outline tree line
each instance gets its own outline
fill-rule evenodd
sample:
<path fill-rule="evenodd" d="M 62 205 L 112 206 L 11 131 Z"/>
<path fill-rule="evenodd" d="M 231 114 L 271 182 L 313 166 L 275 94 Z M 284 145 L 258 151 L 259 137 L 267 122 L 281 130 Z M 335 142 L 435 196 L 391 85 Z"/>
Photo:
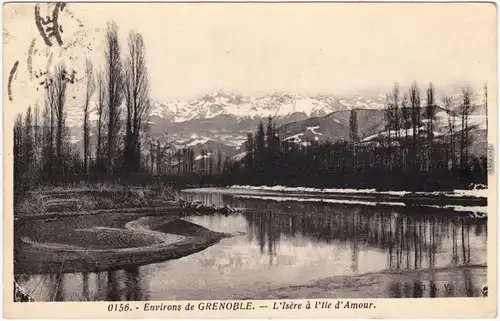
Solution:
<path fill-rule="evenodd" d="M 54 69 L 46 72 L 46 80 L 42 82 L 44 91 L 43 107 L 36 105 L 16 117 L 14 128 L 14 166 L 15 198 L 22 196 L 23 192 L 40 185 L 55 185 L 83 181 L 112 181 L 138 173 L 144 170 L 143 154 L 144 146 L 147 139 L 147 122 L 151 107 L 145 45 L 142 35 L 134 31 L 129 31 L 127 51 L 123 56 L 118 38 L 118 26 L 113 22 L 109 22 L 105 37 L 104 64 L 95 68 L 91 60 L 87 58 L 85 69 L 84 97 L 82 106 L 83 116 L 82 128 L 83 134 L 83 156 L 78 147 L 71 143 L 69 129 L 67 125 L 67 94 L 69 87 L 75 84 L 75 71 L 71 72 L 63 62 L 57 64 Z M 93 108 L 97 117 L 94 132 L 92 130 L 90 115 Z"/>
<path fill-rule="evenodd" d="M 218 151 L 202 149 L 197 156 L 193 148 L 177 146 L 175 141 L 149 137 L 148 120 L 151 110 L 145 43 L 141 34 L 134 31 L 129 32 L 126 51 L 123 55 L 118 39 L 118 27 L 113 21 L 108 25 L 105 37 L 104 64 L 95 67 L 91 60 L 86 59 L 82 111 L 83 152 L 72 142 L 67 122 L 67 103 L 68 89 L 78 81 L 63 62 L 59 64 L 51 71 L 47 71 L 47 78 L 44 82 L 44 102 L 29 107 L 25 113 L 17 115 L 14 126 L 14 164 L 15 200 L 19 199 L 27 190 L 46 185 L 62 185 L 74 182 L 109 182 L 126 184 L 151 183 L 154 177 L 162 180 L 192 185 L 219 185 L 238 184 L 368 188 L 413 189 L 436 189 L 465 187 L 472 182 L 486 183 L 486 158 L 470 154 L 471 133 L 475 128 L 470 122 L 470 117 L 477 107 L 472 102 L 473 91 L 468 86 L 462 90 L 460 100 L 446 96 L 438 106 L 433 83 L 422 93 L 415 82 L 404 93 L 397 84 L 386 96 L 383 131 L 371 141 L 361 140 L 356 109 L 350 111 L 348 140 L 316 141 L 305 142 L 301 145 L 282 139 L 273 118 L 269 118 L 266 125 L 261 121 L 254 133 L 249 133 L 245 145 L 245 156 L 234 160 Z M 437 111 L 446 111 L 446 130 L 436 131 L 436 115 Z M 93 110 L 96 119 L 93 124 L 90 118 Z M 485 85 L 484 92 L 487 110 L 487 89 Z"/>
<path fill-rule="evenodd" d="M 231 162 L 229 156 L 224 154 L 219 150 L 215 151 L 204 148 L 200 150 L 198 155 L 194 148 L 186 147 L 175 147 L 175 142 L 171 141 L 162 141 L 159 139 L 149 141 L 149 151 L 145 158 L 145 162 L 149 164 L 147 171 L 166 183 L 183 186 L 199 186 L 209 184 L 218 184 L 223 173 L 227 172 Z"/>
<path fill-rule="evenodd" d="M 398 83 L 386 96 L 384 111 L 384 123 L 382 131 L 373 138 L 361 140 L 359 133 L 357 113 L 356 109 L 351 110 L 349 120 L 349 139 L 323 142 L 313 141 L 304 142 L 300 144 L 282 139 L 273 119 L 269 118 L 266 126 L 261 121 L 255 133 L 248 134 L 246 144 L 246 155 L 241 162 L 231 162 L 223 178 L 226 184 L 305 186 L 339 188 L 367 188 L 421 190 L 468 188 L 471 183 L 487 183 L 486 156 L 471 155 L 471 132 L 478 128 L 470 122 L 471 115 L 479 107 L 472 102 L 473 90 L 469 87 L 463 88 L 459 99 L 450 96 L 444 97 L 441 107 L 437 103 L 435 87 L 431 82 L 424 94 L 426 102 L 422 103 L 422 94 L 417 84 L 413 83 L 406 92 L 402 93 Z M 445 129 L 437 130 L 436 113 L 443 110 L 446 116 Z M 485 109 L 487 109 L 487 87 L 484 86 Z"/>

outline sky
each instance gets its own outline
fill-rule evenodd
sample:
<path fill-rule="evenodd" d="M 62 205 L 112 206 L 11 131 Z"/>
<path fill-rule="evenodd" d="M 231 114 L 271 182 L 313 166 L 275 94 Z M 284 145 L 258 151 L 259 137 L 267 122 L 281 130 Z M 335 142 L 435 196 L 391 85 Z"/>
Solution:
<path fill-rule="evenodd" d="M 122 51 L 126 52 L 126 39 L 128 31 L 134 29 L 144 35 L 152 99 L 163 101 L 192 99 L 220 88 L 248 95 L 257 95 L 276 91 L 297 93 L 305 95 L 326 94 L 337 96 L 361 94 L 386 90 L 395 82 L 405 85 L 413 81 L 423 84 L 432 81 L 438 89 L 463 84 L 479 87 L 486 83 L 496 83 L 497 36 L 496 8 L 491 4 L 468 3 L 330 4 L 277 4 L 264 3 L 244 4 L 204 4 L 70 3 L 63 11 L 63 40 L 68 43 L 75 38 L 82 37 L 79 45 L 64 51 L 56 45 L 48 49 L 60 52 L 58 59 L 70 59 L 68 63 L 81 71 L 85 57 L 92 58 L 96 67 L 102 64 L 104 31 L 107 21 L 115 21 L 119 27 Z M 4 85 L 15 60 L 19 61 L 12 90 L 16 104 L 25 104 L 41 93 L 33 90 L 27 75 L 27 65 L 30 42 L 34 39 L 38 53 L 43 52 L 44 46 L 34 22 L 33 4 L 6 4 L 4 8 Z M 47 59 L 44 55 L 32 59 L 33 68 L 43 66 Z M 74 94 L 77 98 L 83 91 L 76 89 Z M 83 49 L 88 44 L 92 50 Z"/>

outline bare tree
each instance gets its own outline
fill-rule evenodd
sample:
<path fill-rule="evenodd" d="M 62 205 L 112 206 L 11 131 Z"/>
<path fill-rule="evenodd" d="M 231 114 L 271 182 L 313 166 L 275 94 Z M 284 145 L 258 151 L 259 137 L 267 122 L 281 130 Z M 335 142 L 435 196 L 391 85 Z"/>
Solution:
<path fill-rule="evenodd" d="M 455 138 L 455 122 L 456 112 L 453 99 L 452 97 L 445 97 L 443 100 L 443 105 L 446 112 L 447 118 L 447 129 L 449 137 L 449 142 L 447 150 L 447 158 L 451 159 L 451 167 L 454 168 L 456 163 L 455 158 L 455 144 L 454 146 Z"/>
<path fill-rule="evenodd" d="M 410 87 L 408 94 L 411 111 L 412 134 L 413 142 L 413 151 L 412 158 L 414 169 L 418 168 L 417 167 L 418 161 L 418 146 L 420 134 L 420 90 L 417 84 L 413 83 Z"/>
<path fill-rule="evenodd" d="M 392 102 L 390 106 L 390 111 L 392 126 L 391 126 L 395 133 L 394 137 L 398 145 L 400 142 L 400 126 L 401 122 L 400 118 L 400 91 L 399 84 L 395 82 L 393 89 L 391 93 L 391 100 Z M 395 154 L 396 162 L 398 162 L 397 166 L 399 167 L 400 159 L 399 146 L 398 148 L 396 144 L 396 152 Z"/>
<path fill-rule="evenodd" d="M 34 145 L 35 143 L 33 137 L 33 115 L 31 106 L 29 106 L 27 111 L 25 115 L 24 123 L 23 144 L 23 157 L 24 164 L 22 176 L 24 177 L 23 181 L 27 184 L 28 187 L 32 187 L 34 173 L 33 168 L 34 163 L 35 159 Z"/>
<path fill-rule="evenodd" d="M 45 162 L 44 160 L 46 170 L 45 171 L 45 175 L 51 180 L 55 179 L 53 173 L 56 156 L 54 151 L 55 133 L 55 98 L 55 91 L 52 85 L 52 80 L 53 79 L 49 78 L 49 84 L 45 86 L 45 97 L 44 120 L 44 132 L 45 144 L 44 148 L 45 150 L 44 154 Z"/>
<path fill-rule="evenodd" d="M 42 129 L 43 127 L 42 136 L 42 150 L 42 162 L 43 174 L 44 178 L 51 178 L 52 176 L 54 153 L 53 145 L 54 141 L 54 122 L 53 111 L 51 102 L 52 96 L 52 92 L 48 86 L 45 91 L 45 100 L 43 113 L 42 118 Z"/>
<path fill-rule="evenodd" d="M 401 105 L 401 124 L 405 131 L 405 140 L 407 141 L 409 136 L 408 134 L 408 130 L 412 125 L 410 109 L 409 110 L 408 94 L 404 93 Z"/>
<path fill-rule="evenodd" d="M 34 130 L 33 134 L 34 142 L 34 148 L 35 162 L 36 166 L 40 166 L 41 156 L 40 158 L 41 150 L 42 135 L 41 132 L 41 126 L 40 121 L 41 123 L 40 108 L 38 102 L 35 106 L 34 111 L 34 122 L 33 126 L 34 126 L 33 130 Z"/>
<path fill-rule="evenodd" d="M 153 176 L 154 174 L 154 169 L 155 161 L 156 145 L 153 138 L 152 138 L 150 139 L 149 140 L 149 152 L 150 160 L 151 172 Z"/>
<path fill-rule="evenodd" d="M 474 112 L 476 107 L 472 103 L 472 99 L 473 91 L 471 87 L 466 87 L 462 89 L 462 95 L 463 99 L 462 103 L 459 108 L 459 112 L 461 123 L 460 148 L 460 168 L 463 169 L 468 165 L 468 157 L 469 135 L 470 130 L 469 123 L 469 119 L 470 115 Z"/>
<path fill-rule="evenodd" d="M 106 83 L 105 74 L 101 69 L 97 74 L 96 81 L 97 79 L 97 103 L 96 107 L 97 115 L 97 135 L 96 158 L 96 164 L 100 169 L 104 158 L 103 141 L 103 128 L 105 120 L 105 115 L 106 93 Z"/>
<path fill-rule="evenodd" d="M 386 94 L 386 104 L 384 108 L 384 118 L 385 122 L 386 140 L 387 145 L 384 149 L 383 153 L 383 157 L 381 157 L 381 161 L 382 165 L 388 165 L 390 170 L 392 167 L 391 155 L 392 137 L 393 122 L 392 111 L 392 107 L 391 94 Z"/>
<path fill-rule="evenodd" d="M 391 92 L 386 95 L 386 103 L 384 111 L 385 125 L 385 129 L 387 133 L 387 144 L 386 157 L 388 160 L 389 167 L 392 169 L 394 164 L 393 163 L 394 161 L 399 162 L 399 152 L 392 153 L 393 145 L 397 145 L 399 143 L 400 133 L 400 93 L 399 84 L 395 83 L 393 88 Z"/>
<path fill-rule="evenodd" d="M 65 108 L 67 86 L 68 84 L 67 72 L 63 63 L 59 63 L 55 68 L 54 73 L 50 78 L 50 82 L 47 86 L 46 104 L 50 110 L 50 133 L 51 145 L 50 149 L 52 150 L 52 140 L 55 136 L 55 161 L 54 165 L 57 172 L 54 178 L 63 179 L 62 175 L 63 157 L 63 141 L 66 117 Z M 55 126 L 55 132 L 54 129 L 54 124 Z"/>
<path fill-rule="evenodd" d="M 94 92 L 96 87 L 95 82 L 93 75 L 93 66 L 91 60 L 87 58 L 86 63 L 86 75 L 87 79 L 86 84 L 86 89 L 84 101 L 84 117 L 83 121 L 84 149 L 84 174 L 88 180 L 88 170 L 90 154 L 90 131 L 89 116 L 90 110 L 89 110 L 91 98 Z"/>
<path fill-rule="evenodd" d="M 22 183 L 23 182 L 22 178 L 24 170 L 25 164 L 25 159 L 23 151 L 24 150 L 23 145 L 24 140 L 23 137 L 23 123 L 22 114 L 17 114 L 15 120 L 14 124 L 13 137 L 13 155 L 14 159 L 13 164 L 14 173 L 13 171 L 14 179 L 14 202 L 17 203 L 24 193 L 24 187 Z"/>
<path fill-rule="evenodd" d="M 108 120 L 107 147 L 107 175 L 110 179 L 115 169 L 115 165 L 119 147 L 119 140 L 118 136 L 120 129 L 120 109 L 122 101 L 122 87 L 123 83 L 122 64 L 120 54 L 120 48 L 118 40 L 118 28 L 115 22 L 110 22 L 108 26 L 106 37 L 106 45 L 107 47 L 105 53 L 106 62 L 107 94 L 108 106 L 107 104 Z"/>
<path fill-rule="evenodd" d="M 400 126 L 401 122 L 400 117 L 400 91 L 399 84 L 395 83 L 394 87 L 391 93 L 391 97 L 392 103 L 390 107 L 391 107 L 391 115 L 393 126 L 392 126 L 395 131 L 395 135 L 396 139 L 400 139 Z"/>
<path fill-rule="evenodd" d="M 427 166 L 427 170 L 432 167 L 432 156 L 434 133 L 434 125 L 436 110 L 435 94 L 435 90 L 434 86 L 431 81 L 426 93 L 427 95 L 427 100 L 425 110 L 425 115 L 427 119 L 426 127 L 427 131 L 427 162 L 426 161 Z"/>
<path fill-rule="evenodd" d="M 65 124 L 66 117 L 65 108 L 64 110 L 65 105 L 67 88 L 67 82 L 65 77 L 66 71 L 64 65 L 59 65 L 56 69 L 54 82 L 53 86 L 54 86 L 56 98 L 56 120 L 57 124 L 56 145 L 56 153 L 60 163 L 62 160 L 62 144 L 63 132 Z"/>
<path fill-rule="evenodd" d="M 157 139 L 156 142 L 156 164 L 157 174 L 160 175 L 162 174 L 162 149 L 161 144 L 159 139 Z M 179 164 L 179 169 L 180 167 L 180 162 Z"/>
<path fill-rule="evenodd" d="M 408 142 L 409 134 L 409 130 L 412 126 L 411 115 L 408 98 L 408 93 L 404 93 L 403 96 L 401 104 L 401 116 L 400 123 L 401 121 L 401 126 L 404 130 L 405 140 L 404 138 L 405 147 Z M 403 165 L 406 168 L 408 165 L 408 150 L 406 147 L 403 151 L 404 162 Z"/>
<path fill-rule="evenodd" d="M 218 150 L 217 153 L 217 162 L 216 169 L 217 173 L 220 173 L 222 170 L 222 154 L 220 150 Z"/>
<path fill-rule="evenodd" d="M 349 138 L 352 143 L 354 143 L 358 141 L 359 140 L 358 135 L 357 114 L 357 113 L 355 109 L 350 110 L 349 125 Z M 253 142 L 253 136 L 251 139 L 252 139 Z M 250 148 L 252 147 L 254 146 L 250 146 Z"/>
<path fill-rule="evenodd" d="M 125 149 L 124 159 L 126 168 L 134 173 L 140 169 L 141 142 L 141 131 L 143 131 L 151 108 L 149 98 L 149 89 L 148 74 L 145 57 L 145 46 L 142 35 L 132 30 L 129 35 L 128 42 L 129 54 L 125 61 L 125 73 L 124 90 L 126 105 L 126 126 Z"/>

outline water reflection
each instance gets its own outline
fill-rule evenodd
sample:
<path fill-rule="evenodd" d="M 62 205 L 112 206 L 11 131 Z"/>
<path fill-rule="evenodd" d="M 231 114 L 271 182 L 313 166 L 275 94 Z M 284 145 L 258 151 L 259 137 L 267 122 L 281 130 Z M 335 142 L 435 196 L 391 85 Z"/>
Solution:
<path fill-rule="evenodd" d="M 486 279 L 485 272 L 474 271 L 475 265 L 486 265 L 486 248 L 487 234 L 486 221 L 450 215 L 449 211 L 439 209 L 423 211 L 417 208 L 392 207 L 375 207 L 359 205 L 280 202 L 236 198 L 219 194 L 200 194 L 188 193 L 182 196 L 189 200 L 201 200 L 206 204 L 250 209 L 234 215 L 191 216 L 185 218 L 215 231 L 234 233 L 244 231 L 246 235 L 228 239 L 199 253 L 178 260 L 139 267 L 128 267 L 121 270 L 105 272 L 19 277 L 23 284 L 36 292 L 38 299 L 51 301 L 92 300 L 118 301 L 184 299 L 223 299 L 248 297 L 264 289 L 271 291 L 276 288 L 305 284 L 327 277 L 371 273 L 383 273 L 379 296 L 404 298 L 413 297 L 476 296 Z M 361 297 L 373 294 L 360 291 L 349 295 Z M 419 270 L 408 276 L 407 271 Z"/>
<path fill-rule="evenodd" d="M 281 236 L 285 235 L 293 237 L 298 234 L 316 241 L 341 244 L 350 248 L 352 260 L 352 271 L 358 270 L 360 248 L 371 248 L 387 251 L 387 269 L 407 269 L 434 268 L 436 264 L 436 254 L 446 249 L 451 239 L 451 252 L 449 256 L 449 261 L 452 266 L 471 264 L 471 245 L 470 238 L 472 225 L 477 236 L 485 227 L 483 223 L 462 218 L 416 217 L 401 215 L 394 212 L 385 211 L 371 212 L 366 209 L 360 208 L 353 211 L 343 211 L 318 215 L 309 214 L 299 216 L 285 213 L 263 213 L 253 212 L 243 214 L 248 223 L 248 236 L 250 241 L 257 240 L 262 252 L 267 252 L 271 257 L 276 255 Z"/>
<path fill-rule="evenodd" d="M 435 277 L 435 273 L 431 272 L 430 279 L 420 279 L 416 278 L 410 282 L 406 280 L 398 280 L 397 276 L 390 283 L 388 287 L 388 296 L 395 298 L 414 298 L 429 297 L 433 298 L 438 297 L 451 297 L 460 296 L 467 297 L 478 296 L 479 292 L 483 285 L 480 281 L 484 279 L 485 275 L 475 275 L 472 269 L 464 268 L 459 271 L 455 270 L 447 271 L 448 277 L 444 280 Z"/>
<path fill-rule="evenodd" d="M 219 194 L 198 194 L 186 193 L 186 197 L 202 201 L 206 204 L 222 205 L 227 204 L 234 207 L 258 209 L 243 214 L 247 222 L 247 232 L 249 240 L 258 242 L 262 253 L 269 253 L 270 260 L 277 255 L 281 236 L 294 237 L 298 235 L 320 242 L 342 244 L 351 251 L 351 271 L 358 271 L 360 249 L 370 248 L 387 252 L 387 269 L 395 270 L 406 269 L 436 268 L 436 254 L 447 256 L 447 260 L 451 266 L 486 263 L 478 259 L 471 263 L 471 231 L 475 236 L 479 236 L 480 248 L 487 244 L 486 221 L 448 215 L 447 210 L 436 209 L 419 216 L 419 209 L 399 207 L 373 207 L 358 205 L 328 204 L 329 205 L 305 203 L 261 201 L 235 198 Z"/>
<path fill-rule="evenodd" d="M 144 291 L 138 267 L 132 267 L 124 270 L 111 271 L 96 273 L 89 272 L 69 274 L 57 274 L 37 275 L 26 278 L 21 282 L 29 291 L 32 296 L 41 301 L 139 301 L 148 299 L 148 294 Z"/>

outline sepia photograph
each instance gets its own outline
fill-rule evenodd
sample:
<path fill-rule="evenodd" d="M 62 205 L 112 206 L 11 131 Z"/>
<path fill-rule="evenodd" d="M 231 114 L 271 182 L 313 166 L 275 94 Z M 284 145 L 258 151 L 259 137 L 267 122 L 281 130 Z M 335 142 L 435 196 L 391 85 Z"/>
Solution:
<path fill-rule="evenodd" d="M 95 3 L 6 3 L 3 8 L 4 134 L 4 215 L 12 219 L 3 223 L 9 242 L 5 283 L 12 285 L 12 302 L 27 305 L 39 302 L 149 301 L 139 308 L 143 311 L 179 312 L 185 306 L 174 302 L 220 300 L 211 307 L 196 303 L 197 309 L 244 310 L 248 300 L 276 300 L 257 309 L 287 311 L 301 308 L 292 300 L 341 299 L 343 309 L 373 309 L 377 304 L 362 299 L 409 299 L 472 298 L 478 302 L 496 294 L 496 238 L 496 196 L 495 155 L 497 123 L 497 13 L 494 3 Z M 115 312 L 122 305 L 108 305 Z"/>

